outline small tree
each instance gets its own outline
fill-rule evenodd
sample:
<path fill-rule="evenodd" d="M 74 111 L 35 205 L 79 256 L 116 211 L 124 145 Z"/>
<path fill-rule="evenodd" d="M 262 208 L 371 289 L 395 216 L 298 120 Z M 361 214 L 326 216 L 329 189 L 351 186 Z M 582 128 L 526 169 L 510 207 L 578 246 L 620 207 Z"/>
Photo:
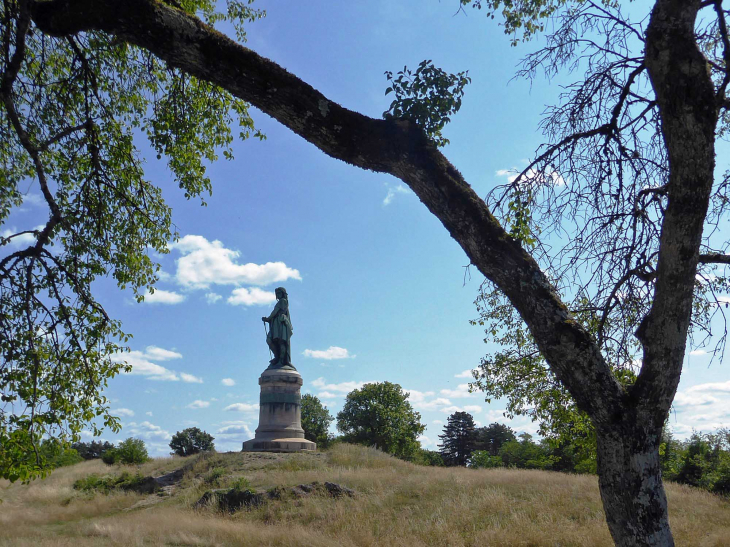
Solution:
<path fill-rule="evenodd" d="M 175 454 L 181 456 L 187 456 L 207 451 L 213 451 L 215 448 L 213 443 L 214 437 L 196 427 L 192 427 L 176 433 L 173 437 L 169 445 L 174 451 L 170 454 Z"/>
<path fill-rule="evenodd" d="M 116 449 L 107 450 L 104 454 L 102 458 L 104 462 L 109 464 L 114 463 L 120 463 L 128 465 L 136 465 L 144 463 L 150 459 L 143 439 L 136 439 L 131 437 L 119 443 Z"/>
<path fill-rule="evenodd" d="M 417 438 L 426 428 L 420 421 L 420 413 L 414 411 L 407 399 L 409 394 L 403 391 L 400 385 L 391 383 L 387 382 L 366 384 L 360 389 L 354 390 L 348 394 L 343 409 L 337 416 L 337 429 L 343 433 L 343 440 L 375 447 L 401 458 L 412 459 L 419 449 Z"/>
<path fill-rule="evenodd" d="M 472 415 L 466 412 L 455 412 L 448 418 L 447 423 L 444 428 L 444 433 L 438 437 L 443 441 L 440 446 L 440 451 L 446 465 L 451 466 L 465 466 L 475 446 L 476 437 L 474 420 Z"/>
<path fill-rule="evenodd" d="M 509 426 L 494 422 L 488 426 L 476 429 L 476 433 L 475 450 L 486 451 L 492 456 L 497 456 L 502 445 L 506 442 L 516 440 L 514 432 Z"/>
<path fill-rule="evenodd" d="M 321 448 L 326 448 L 331 442 L 333 437 L 329 432 L 329 427 L 334 418 L 317 397 L 310 394 L 304 394 L 301 400 L 301 424 L 305 434 L 305 438 L 316 443 Z"/>

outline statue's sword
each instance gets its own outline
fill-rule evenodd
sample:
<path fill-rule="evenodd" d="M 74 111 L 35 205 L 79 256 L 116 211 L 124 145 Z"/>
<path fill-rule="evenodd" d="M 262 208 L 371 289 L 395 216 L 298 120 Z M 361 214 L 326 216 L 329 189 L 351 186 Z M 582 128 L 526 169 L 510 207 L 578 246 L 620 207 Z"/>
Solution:
<path fill-rule="evenodd" d="M 264 325 L 266 337 L 268 340 L 268 331 L 266 322 L 264 322 Z M 273 360 L 273 355 L 271 351 L 271 349 L 272 348 L 268 347 L 268 342 L 267 345 L 268 349 L 269 349 L 270 356 Z"/>

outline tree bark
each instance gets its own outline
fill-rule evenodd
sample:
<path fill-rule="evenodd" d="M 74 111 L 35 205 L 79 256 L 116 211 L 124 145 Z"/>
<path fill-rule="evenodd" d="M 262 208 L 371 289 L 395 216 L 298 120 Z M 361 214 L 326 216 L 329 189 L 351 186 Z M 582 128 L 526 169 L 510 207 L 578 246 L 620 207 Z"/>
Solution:
<path fill-rule="evenodd" d="M 654 546 L 668 547 L 674 545 L 667 513 L 667 501 L 662 481 L 658 448 L 662 431 L 639 429 L 633 417 L 611 427 L 598 427 L 597 435 L 599 487 L 609 529 L 616 544 L 623 547 Z"/>
<path fill-rule="evenodd" d="M 599 480 L 606 516 L 614 540 L 620 545 L 674 545 L 668 523 L 666 499 L 661 481 L 658 450 L 660 434 L 679 381 L 691 311 L 693 288 L 703 226 L 713 180 L 714 158 L 714 130 L 718 114 L 705 61 L 694 39 L 694 25 L 700 0 L 657 0 L 646 35 L 646 63 L 656 94 L 670 161 L 667 213 L 663 220 L 653 308 L 637 333 L 644 346 L 644 362 L 636 384 L 627 390 L 617 382 L 594 340 L 572 316 L 535 260 L 502 228 L 484 203 L 458 172 L 417 127 L 406 121 L 373 119 L 341 107 L 281 67 L 211 29 L 197 19 L 155 0 L 54 0 L 33 2 L 33 20 L 40 30 L 51 35 L 66 35 L 92 30 L 108 32 L 129 43 L 145 48 L 177 68 L 217 85 L 262 110 L 329 155 L 365 169 L 392 174 L 406 183 L 460 244 L 473 264 L 505 293 L 525 321 L 551 369 L 578 404 L 592 418 L 598 433 Z"/>

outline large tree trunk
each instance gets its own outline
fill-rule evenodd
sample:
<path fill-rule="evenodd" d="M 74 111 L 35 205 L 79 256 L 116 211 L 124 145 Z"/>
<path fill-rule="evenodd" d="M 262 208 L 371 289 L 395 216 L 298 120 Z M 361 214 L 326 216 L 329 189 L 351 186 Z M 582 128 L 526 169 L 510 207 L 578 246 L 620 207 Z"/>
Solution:
<path fill-rule="evenodd" d="M 614 426 L 599 429 L 597 436 L 599 485 L 608 527 L 616 544 L 623 547 L 636 546 L 660 546 L 665 547 L 674 545 L 667 514 L 667 501 L 662 482 L 658 448 L 662 430 L 649 430 L 623 422 Z"/>

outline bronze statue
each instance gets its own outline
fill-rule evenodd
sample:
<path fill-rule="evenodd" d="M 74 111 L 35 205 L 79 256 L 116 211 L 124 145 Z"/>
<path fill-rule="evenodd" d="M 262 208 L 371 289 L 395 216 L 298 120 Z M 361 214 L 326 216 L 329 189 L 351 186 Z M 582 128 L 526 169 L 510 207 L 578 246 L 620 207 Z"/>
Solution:
<path fill-rule="evenodd" d="M 270 363 L 269 368 L 290 368 L 296 370 L 291 363 L 290 337 L 293 333 L 288 304 L 288 296 L 286 291 L 283 287 L 275 288 L 277 302 L 271 314 L 267 317 L 262 317 L 262 321 L 270 325 L 266 341 L 274 356 Z"/>

